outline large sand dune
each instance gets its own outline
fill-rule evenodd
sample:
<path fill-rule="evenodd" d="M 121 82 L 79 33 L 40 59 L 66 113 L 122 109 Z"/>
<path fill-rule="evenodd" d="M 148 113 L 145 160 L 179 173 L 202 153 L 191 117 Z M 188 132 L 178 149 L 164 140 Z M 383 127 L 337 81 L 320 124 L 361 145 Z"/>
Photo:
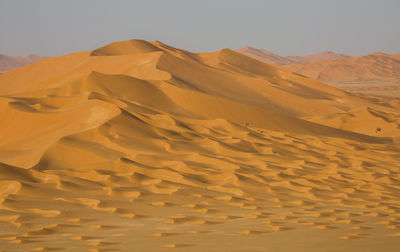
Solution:
<path fill-rule="evenodd" d="M 400 244 L 400 126 L 400 100 L 350 94 L 292 72 L 274 67 L 227 49 L 215 52 L 195 54 L 156 42 L 134 40 L 113 43 L 93 51 L 75 53 L 56 58 L 49 58 L 4 74 L 0 76 L 0 251 L 317 251 L 397 251 Z"/>

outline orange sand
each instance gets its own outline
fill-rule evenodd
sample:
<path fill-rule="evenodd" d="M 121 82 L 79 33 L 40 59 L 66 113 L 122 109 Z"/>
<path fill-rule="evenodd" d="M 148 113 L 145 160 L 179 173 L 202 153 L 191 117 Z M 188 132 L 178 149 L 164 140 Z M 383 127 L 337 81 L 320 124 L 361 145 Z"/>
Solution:
<path fill-rule="evenodd" d="M 400 246 L 400 127 L 400 100 L 373 96 L 353 95 L 289 71 L 276 68 L 227 49 L 211 53 L 195 54 L 156 42 L 133 40 L 114 43 L 90 52 L 81 52 L 44 60 L 0 75 L 0 239 L 0 251 L 7 251 L 328 251 L 397 251 Z"/>

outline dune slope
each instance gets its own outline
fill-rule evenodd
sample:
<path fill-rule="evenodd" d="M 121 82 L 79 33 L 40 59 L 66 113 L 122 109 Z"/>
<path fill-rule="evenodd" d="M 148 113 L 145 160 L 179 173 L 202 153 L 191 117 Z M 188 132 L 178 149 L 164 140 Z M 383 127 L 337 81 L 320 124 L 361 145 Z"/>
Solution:
<path fill-rule="evenodd" d="M 0 251 L 172 251 L 319 251 L 323 246 L 328 251 L 375 251 L 383 248 L 387 251 L 396 251 L 400 244 L 400 196 L 400 149 L 399 144 L 400 104 L 398 100 L 353 95 L 289 71 L 276 68 L 227 49 L 215 52 L 196 54 L 168 46 L 158 41 L 133 40 L 113 43 L 90 52 L 81 52 L 44 60 L 0 76 L 0 176 Z"/>

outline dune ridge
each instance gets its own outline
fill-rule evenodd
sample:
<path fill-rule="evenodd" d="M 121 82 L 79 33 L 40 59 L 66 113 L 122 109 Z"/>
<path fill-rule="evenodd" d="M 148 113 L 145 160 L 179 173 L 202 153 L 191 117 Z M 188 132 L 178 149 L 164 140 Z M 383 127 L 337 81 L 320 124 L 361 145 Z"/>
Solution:
<path fill-rule="evenodd" d="M 5 251 L 225 251 L 318 251 L 323 245 L 333 251 L 365 251 L 365 244 L 372 250 L 379 250 L 384 244 L 386 251 L 396 251 L 399 244 L 400 220 L 399 196 L 400 172 L 398 165 L 400 158 L 400 104 L 399 100 L 351 94 L 292 72 L 268 65 L 228 49 L 207 53 L 193 53 L 166 45 L 158 41 L 131 40 L 113 43 L 89 52 L 79 52 L 56 58 L 50 58 L 0 75 L 0 168 L 0 250 Z"/>

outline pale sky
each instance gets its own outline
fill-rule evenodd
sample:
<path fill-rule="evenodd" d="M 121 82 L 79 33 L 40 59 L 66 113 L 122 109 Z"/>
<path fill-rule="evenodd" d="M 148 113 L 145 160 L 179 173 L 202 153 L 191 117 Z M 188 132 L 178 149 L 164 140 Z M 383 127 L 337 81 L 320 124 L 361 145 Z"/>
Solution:
<path fill-rule="evenodd" d="M 169 45 L 195 52 L 206 52 L 227 48 L 236 49 L 247 45 L 267 50 L 282 55 L 306 55 L 326 50 L 358 56 L 380 51 L 391 54 L 400 52 L 400 0 L 245 0 L 241 1 L 229 0 L 125 0 L 0 0 L 0 53 L 15 56 L 33 53 L 45 56 L 57 56 L 77 51 L 91 50 L 111 42 L 138 38 L 152 41 L 159 40 Z"/>

